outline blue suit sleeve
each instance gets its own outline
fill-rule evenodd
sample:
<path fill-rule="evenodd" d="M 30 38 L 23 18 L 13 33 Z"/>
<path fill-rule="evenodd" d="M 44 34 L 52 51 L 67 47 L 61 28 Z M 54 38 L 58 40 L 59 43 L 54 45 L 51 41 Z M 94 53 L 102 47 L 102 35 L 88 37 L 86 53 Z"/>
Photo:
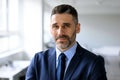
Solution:
<path fill-rule="evenodd" d="M 28 67 L 26 74 L 25 80 L 37 80 L 36 77 L 36 58 L 35 55 L 31 62 L 29 66 Z"/>
<path fill-rule="evenodd" d="M 104 58 L 100 56 L 98 56 L 96 60 L 94 62 L 92 67 L 90 80 L 107 80 L 106 73 L 104 65 L 105 65 Z"/>

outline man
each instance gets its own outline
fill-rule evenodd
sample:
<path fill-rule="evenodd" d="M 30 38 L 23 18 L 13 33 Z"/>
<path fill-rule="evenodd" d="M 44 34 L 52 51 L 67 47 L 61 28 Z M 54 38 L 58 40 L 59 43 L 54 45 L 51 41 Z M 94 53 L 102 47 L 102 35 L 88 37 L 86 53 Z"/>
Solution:
<path fill-rule="evenodd" d="M 76 34 L 80 32 L 80 23 L 78 23 L 78 16 L 77 12 L 75 8 L 71 6 L 66 4 L 62 4 L 55 7 L 52 11 L 51 17 L 51 21 L 50 30 L 55 42 L 56 46 L 55 48 L 51 48 L 45 51 L 40 52 L 35 54 L 34 58 L 33 58 L 29 67 L 28 68 L 26 75 L 26 80 L 107 80 L 106 75 L 106 73 L 104 65 L 104 61 L 103 57 L 99 56 L 96 55 L 92 53 L 81 47 L 77 41 L 76 40 Z M 64 55 L 64 61 L 61 60 L 62 63 L 60 65 L 60 59 L 58 59 L 59 55 L 62 55 L 60 54 Z M 62 66 L 62 67 L 59 66 L 63 65 Z M 59 69 L 63 68 L 62 69 L 62 70 Z M 63 66 L 64 64 L 64 68 Z"/>

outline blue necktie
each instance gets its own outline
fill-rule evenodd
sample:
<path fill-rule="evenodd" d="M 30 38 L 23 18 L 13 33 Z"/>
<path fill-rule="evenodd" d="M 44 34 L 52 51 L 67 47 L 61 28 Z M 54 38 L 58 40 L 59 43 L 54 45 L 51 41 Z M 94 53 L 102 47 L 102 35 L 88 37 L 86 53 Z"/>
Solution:
<path fill-rule="evenodd" d="M 58 62 L 57 73 L 57 80 L 63 80 L 65 68 L 65 59 L 66 57 L 64 53 L 61 53 L 58 58 Z"/>

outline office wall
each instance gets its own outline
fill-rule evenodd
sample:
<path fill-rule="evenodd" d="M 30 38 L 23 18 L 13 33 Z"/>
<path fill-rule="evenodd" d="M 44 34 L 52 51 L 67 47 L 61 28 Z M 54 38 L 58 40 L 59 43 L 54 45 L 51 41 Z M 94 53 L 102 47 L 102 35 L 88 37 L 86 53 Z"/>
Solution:
<path fill-rule="evenodd" d="M 24 1 L 23 4 L 23 24 L 24 30 L 23 28 L 24 32 L 23 30 L 24 38 L 24 44 L 25 48 L 24 46 L 26 52 L 27 52 L 30 58 L 32 58 L 35 53 L 41 51 L 42 49 L 42 43 L 43 45 L 42 40 L 42 27 L 43 29 L 42 24 L 42 12 L 43 14 L 42 9 L 42 0 L 22 0 Z"/>
<path fill-rule="evenodd" d="M 115 14 L 117 15 L 108 14 L 110 15 L 106 14 L 108 15 L 103 14 L 105 15 L 94 15 L 90 14 L 92 15 L 79 15 L 79 20 L 81 24 L 81 31 L 77 36 L 77 38 L 78 42 L 79 42 L 86 47 L 91 48 L 96 48 L 106 46 L 120 46 L 120 15 Z"/>

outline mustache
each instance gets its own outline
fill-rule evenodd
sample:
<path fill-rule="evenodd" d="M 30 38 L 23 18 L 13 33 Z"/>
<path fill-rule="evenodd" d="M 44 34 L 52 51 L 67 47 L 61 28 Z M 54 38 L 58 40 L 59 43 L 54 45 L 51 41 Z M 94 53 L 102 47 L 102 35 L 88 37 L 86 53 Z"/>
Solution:
<path fill-rule="evenodd" d="M 60 35 L 62 36 L 58 36 L 55 38 L 56 40 L 60 38 L 64 38 L 69 39 L 69 36 L 65 35 Z"/>

